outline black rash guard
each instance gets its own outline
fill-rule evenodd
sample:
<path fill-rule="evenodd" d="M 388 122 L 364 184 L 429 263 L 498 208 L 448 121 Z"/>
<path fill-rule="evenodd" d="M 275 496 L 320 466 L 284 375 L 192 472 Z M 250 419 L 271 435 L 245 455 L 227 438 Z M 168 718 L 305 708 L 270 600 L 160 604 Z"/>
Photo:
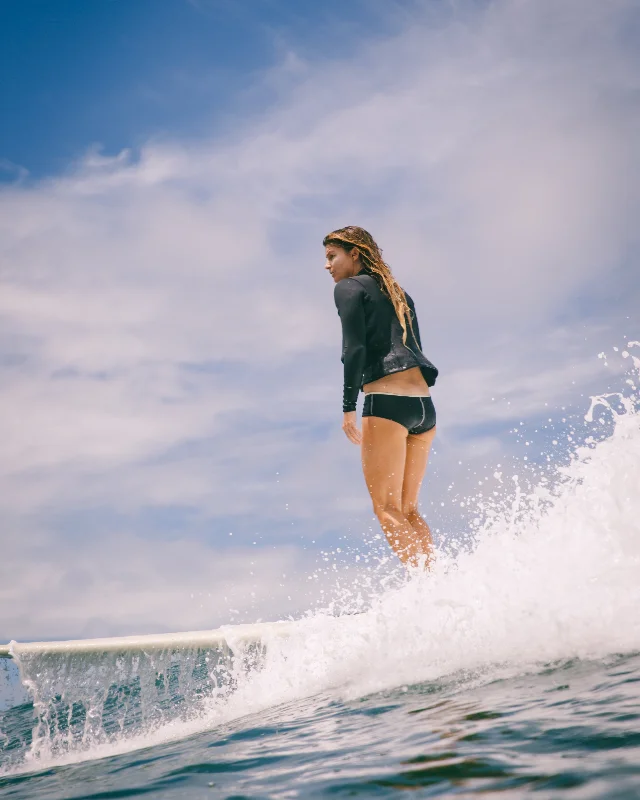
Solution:
<path fill-rule="evenodd" d="M 413 301 L 407 293 L 405 297 L 413 315 L 412 325 L 408 325 L 406 347 L 402 340 L 403 331 L 392 303 L 370 274 L 361 273 L 354 277 L 341 280 L 335 285 L 334 298 L 341 319 L 343 336 L 342 357 L 344 372 L 343 411 L 347 412 L 356 410 L 356 402 L 362 386 L 389 374 L 419 366 L 429 387 L 434 385 L 439 370 L 422 354 L 418 322 Z"/>

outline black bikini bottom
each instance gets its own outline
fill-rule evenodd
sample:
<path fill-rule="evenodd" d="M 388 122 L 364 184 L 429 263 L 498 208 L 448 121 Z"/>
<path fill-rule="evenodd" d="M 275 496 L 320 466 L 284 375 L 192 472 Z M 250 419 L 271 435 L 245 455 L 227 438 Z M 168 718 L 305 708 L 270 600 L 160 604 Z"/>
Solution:
<path fill-rule="evenodd" d="M 428 396 L 410 396 L 379 393 L 369 393 L 365 395 L 363 417 L 373 416 L 391 420 L 403 425 L 411 435 L 423 433 L 433 428 L 436 424 L 436 413 L 432 399 Z"/>

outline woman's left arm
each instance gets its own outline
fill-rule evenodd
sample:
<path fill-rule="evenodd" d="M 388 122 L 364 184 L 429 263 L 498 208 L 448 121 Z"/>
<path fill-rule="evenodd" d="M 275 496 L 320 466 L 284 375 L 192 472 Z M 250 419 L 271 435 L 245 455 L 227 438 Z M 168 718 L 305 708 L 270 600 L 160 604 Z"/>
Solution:
<path fill-rule="evenodd" d="M 409 295 L 406 295 L 407 303 L 412 313 L 412 317 L 411 324 L 418 348 L 422 351 L 421 341 L 417 316 L 414 303 L 412 299 Z"/>

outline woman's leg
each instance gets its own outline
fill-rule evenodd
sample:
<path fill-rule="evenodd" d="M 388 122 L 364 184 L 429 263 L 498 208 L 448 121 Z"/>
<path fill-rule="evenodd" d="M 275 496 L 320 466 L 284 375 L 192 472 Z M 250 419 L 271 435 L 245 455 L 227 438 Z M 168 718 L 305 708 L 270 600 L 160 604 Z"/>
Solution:
<path fill-rule="evenodd" d="M 436 431 L 435 427 L 422 434 L 407 436 L 406 457 L 402 490 L 402 512 L 421 541 L 421 550 L 426 556 L 426 565 L 428 569 L 433 559 L 433 545 L 431 532 L 428 525 L 418 511 L 418 498 L 421 485 L 427 466 L 429 454 Z"/>
<path fill-rule="evenodd" d="M 405 427 L 394 421 L 371 416 L 363 418 L 362 462 L 364 477 L 372 499 L 374 511 L 391 546 L 402 562 L 417 566 L 421 556 L 429 556 L 429 551 L 424 550 L 423 536 L 414 530 L 403 509 L 403 489 L 408 451 L 407 446 L 408 433 Z"/>

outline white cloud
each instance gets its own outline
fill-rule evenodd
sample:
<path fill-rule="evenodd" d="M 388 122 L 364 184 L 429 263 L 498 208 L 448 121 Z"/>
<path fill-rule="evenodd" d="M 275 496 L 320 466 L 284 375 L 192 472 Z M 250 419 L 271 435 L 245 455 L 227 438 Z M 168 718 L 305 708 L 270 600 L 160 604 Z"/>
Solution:
<path fill-rule="evenodd" d="M 150 142 L 138 153 L 108 157 L 92 150 L 64 175 L 0 191 L 0 317 L 2 321 L 0 424 L 4 457 L 0 466 L 0 506 L 11 521 L 67 514 L 79 508 L 106 507 L 127 513 L 154 506 L 188 506 L 204 517 L 247 515 L 270 520 L 272 530 L 290 530 L 284 502 L 314 531 L 339 526 L 347 509 L 365 514 L 369 504 L 358 477 L 357 453 L 341 441 L 339 329 L 319 243 L 325 231 L 349 222 L 371 229 L 418 306 L 425 350 L 443 370 L 436 394 L 443 441 L 456 440 L 456 426 L 510 420 L 506 408 L 487 400 L 495 395 L 512 400 L 512 413 L 536 415 L 550 399 L 557 403 L 595 381 L 592 346 L 577 347 L 578 331 L 565 338 L 563 316 L 614 336 L 625 309 L 598 305 L 616 280 L 629 309 L 640 299 L 635 275 L 623 267 L 637 257 L 638 174 L 638 47 L 625 33 L 638 14 L 635 2 L 500 0 L 489 4 L 463 4 L 446 20 L 415 8 L 402 31 L 381 42 L 363 43 L 338 63 L 305 62 L 304 55 L 293 53 L 264 82 L 278 98 L 265 116 L 237 126 L 234 136 L 191 144 Z M 157 620 L 165 607 L 150 600 L 139 622 Z M 287 478 L 286 487 L 269 477 L 277 463 Z M 25 587 L 11 594 L 15 605 L 28 605 Z M 16 565 L 16 587 L 28 571 L 28 561 Z M 62 604 L 55 625 L 72 611 Z M 46 548 L 56 549 L 56 537 L 49 531 Z"/>
<path fill-rule="evenodd" d="M 281 617 L 293 608 L 304 609 L 301 600 L 310 604 L 308 575 L 315 564 L 306 554 L 289 547 L 216 549 L 191 539 L 166 540 L 159 547 L 122 531 L 95 540 L 81 539 L 64 545 L 46 532 L 36 536 L 30 529 L 28 542 L 17 542 L 4 549 L 11 559 L 3 558 L 0 570 L 2 581 L 0 596 L 3 610 L 0 634 L 24 640 L 40 640 L 134 634 L 141 631 L 164 632 L 215 628 L 230 621 L 238 622 Z M 16 580 L 14 563 L 28 561 L 29 569 L 21 570 L 20 581 Z"/>

